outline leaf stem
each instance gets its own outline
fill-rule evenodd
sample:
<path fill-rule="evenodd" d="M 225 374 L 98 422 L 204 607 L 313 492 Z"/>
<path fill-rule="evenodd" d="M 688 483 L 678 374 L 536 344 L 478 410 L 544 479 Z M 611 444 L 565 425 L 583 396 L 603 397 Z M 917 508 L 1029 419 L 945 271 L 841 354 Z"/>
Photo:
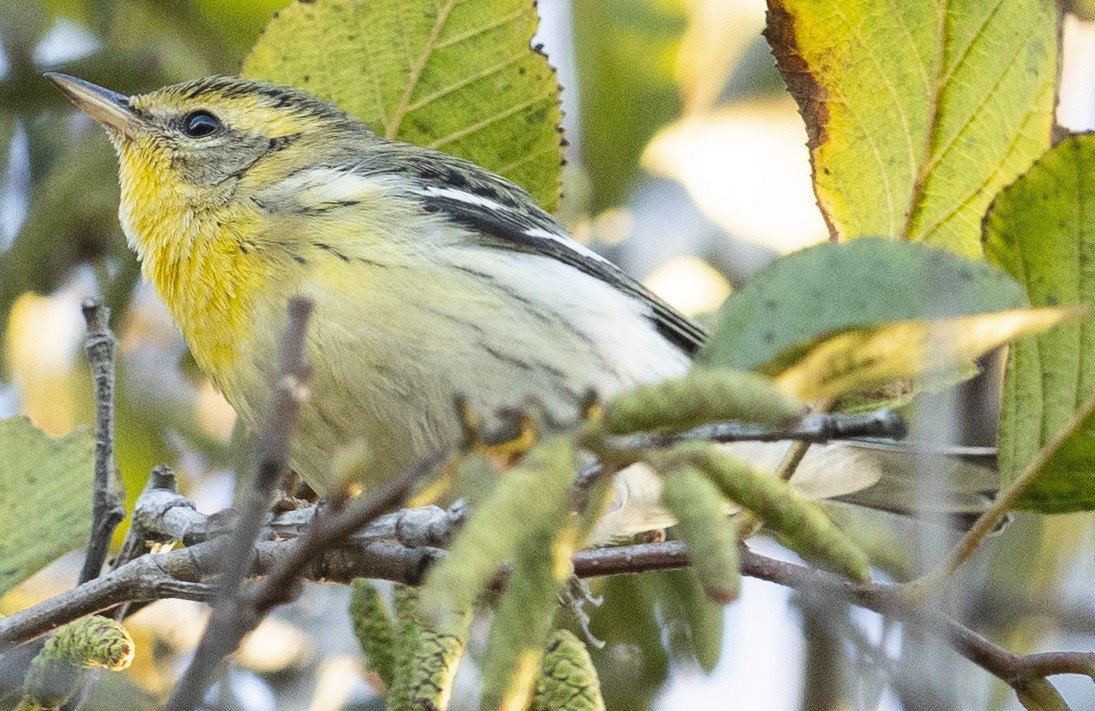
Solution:
<path fill-rule="evenodd" d="M 1059 449 L 1082 425 L 1095 411 L 1095 396 L 1083 404 L 1069 423 L 1056 434 L 1035 456 L 1024 469 L 1022 473 L 1000 492 L 990 508 L 983 513 L 955 546 L 946 562 L 928 573 L 903 585 L 912 605 L 921 605 L 938 592 L 951 576 L 967 561 L 983 542 L 1000 524 L 1023 492 L 1032 484 Z"/>

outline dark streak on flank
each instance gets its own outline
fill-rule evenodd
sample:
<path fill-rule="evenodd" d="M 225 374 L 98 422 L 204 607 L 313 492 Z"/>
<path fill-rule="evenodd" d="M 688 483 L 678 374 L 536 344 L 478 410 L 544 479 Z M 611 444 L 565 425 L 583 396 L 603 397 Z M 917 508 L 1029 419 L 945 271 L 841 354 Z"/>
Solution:
<path fill-rule="evenodd" d="M 360 201 L 352 200 L 340 200 L 320 203 L 314 205 L 304 206 L 298 208 L 293 211 L 299 214 L 313 216 L 326 214 L 336 209 L 352 207 L 358 205 Z"/>
<path fill-rule="evenodd" d="M 425 305 L 420 305 L 421 308 L 430 313 L 443 319 L 460 325 L 482 336 L 486 335 L 484 328 L 477 322 L 468 318 L 462 318 L 452 313 L 447 312 Z"/>
<path fill-rule="evenodd" d="M 521 370 L 529 372 L 536 370 L 531 364 L 523 360 L 504 354 L 493 348 L 485 342 L 480 342 L 478 345 L 493 357 L 500 361 L 510 364 Z"/>
<path fill-rule="evenodd" d="M 320 249 L 325 250 L 331 253 L 336 256 L 340 259 L 345 262 L 349 262 L 349 257 L 343 253 L 335 249 L 331 246 L 325 243 L 315 243 L 315 246 Z"/>
<path fill-rule="evenodd" d="M 298 264 L 303 265 L 307 265 L 307 259 L 302 256 L 298 254 L 294 254 L 292 257 Z"/>

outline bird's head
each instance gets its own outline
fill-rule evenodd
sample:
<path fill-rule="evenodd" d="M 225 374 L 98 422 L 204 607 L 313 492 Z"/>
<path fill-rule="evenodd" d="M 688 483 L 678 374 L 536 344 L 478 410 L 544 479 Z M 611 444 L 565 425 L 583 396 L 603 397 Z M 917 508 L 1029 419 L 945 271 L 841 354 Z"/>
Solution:
<path fill-rule="evenodd" d="M 303 161 L 315 160 L 313 140 L 321 136 L 328 145 L 341 131 L 360 136 L 368 130 L 355 119 L 306 92 L 269 83 L 235 77 L 211 77 L 174 85 L 139 95 L 127 96 L 67 75 L 52 73 L 45 75 L 62 89 L 79 108 L 105 127 L 120 156 L 122 183 L 156 183 L 174 187 L 181 198 L 191 198 L 193 203 L 214 206 L 231 197 L 237 184 L 257 166 L 292 168 L 295 154 Z"/>

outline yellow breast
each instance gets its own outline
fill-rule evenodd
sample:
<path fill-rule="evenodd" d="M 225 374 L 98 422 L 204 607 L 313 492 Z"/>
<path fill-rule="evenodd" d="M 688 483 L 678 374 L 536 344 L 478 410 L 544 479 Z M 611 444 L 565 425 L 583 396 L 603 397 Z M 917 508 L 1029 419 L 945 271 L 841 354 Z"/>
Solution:
<path fill-rule="evenodd" d="M 271 278 L 270 269 L 248 247 L 262 231 L 261 215 L 239 203 L 226 200 L 219 204 L 206 201 L 199 208 L 188 198 L 185 185 L 167 183 L 164 172 L 152 157 L 123 149 L 120 153 L 122 191 L 119 214 L 126 236 L 141 261 L 143 275 L 156 289 L 177 322 L 199 366 L 216 381 L 219 375 L 234 365 L 252 334 L 250 314 L 257 297 Z"/>

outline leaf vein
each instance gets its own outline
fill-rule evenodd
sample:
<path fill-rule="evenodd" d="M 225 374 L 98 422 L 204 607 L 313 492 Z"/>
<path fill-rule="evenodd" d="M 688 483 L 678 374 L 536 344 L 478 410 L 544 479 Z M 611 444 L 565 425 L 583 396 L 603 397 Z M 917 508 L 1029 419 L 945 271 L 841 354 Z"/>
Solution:
<path fill-rule="evenodd" d="M 521 18 L 527 11 L 527 7 L 521 6 L 514 12 L 497 20 L 466 32 L 462 34 L 451 37 L 437 44 L 434 50 L 441 50 L 485 33 L 509 23 L 513 22 Z"/>
<path fill-rule="evenodd" d="M 487 67 L 422 98 L 406 107 L 406 113 L 410 113 L 436 100 L 465 87 L 478 80 L 499 72 L 529 56 L 527 52 L 523 51 L 492 66 Z"/>
<path fill-rule="evenodd" d="M 457 0 L 447 0 L 438 7 L 436 18 L 420 55 L 412 65 L 403 93 L 397 106 L 385 128 L 385 137 L 394 138 L 407 112 L 407 108 L 414 91 L 417 87 L 430 56 L 435 50 L 441 32 L 453 8 L 457 5 Z"/>
<path fill-rule="evenodd" d="M 507 118 L 545 99 L 550 99 L 552 95 L 549 91 L 514 106 L 500 113 L 463 128 L 433 142 L 428 147 L 436 149 Z"/>

